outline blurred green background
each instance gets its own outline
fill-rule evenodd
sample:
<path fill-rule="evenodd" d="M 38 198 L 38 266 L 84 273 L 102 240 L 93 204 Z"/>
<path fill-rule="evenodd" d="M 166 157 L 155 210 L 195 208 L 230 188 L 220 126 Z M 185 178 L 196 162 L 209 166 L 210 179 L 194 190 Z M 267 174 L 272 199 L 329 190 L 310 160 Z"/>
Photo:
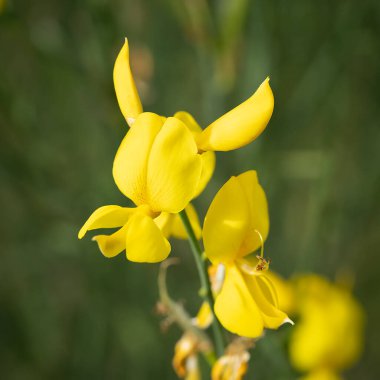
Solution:
<path fill-rule="evenodd" d="M 126 35 L 130 40 L 132 65 L 145 109 L 167 115 L 183 109 L 190 111 L 204 127 L 227 110 L 246 99 L 269 74 L 275 95 L 275 113 L 265 133 L 254 143 L 238 151 L 217 155 L 217 174 L 196 204 L 202 216 L 218 188 L 231 176 L 255 167 L 268 196 L 271 216 L 271 233 L 265 248 L 275 270 L 285 276 L 301 271 L 315 271 L 334 279 L 336 275 L 354 274 L 354 292 L 367 311 L 367 338 L 362 360 L 347 373 L 347 379 L 379 379 L 380 303 L 379 278 L 380 131 L 379 126 L 380 4 L 375 1 L 364 1 L 167 0 L 0 1 L 0 249 L 0 379 L 176 379 L 171 364 L 174 343 L 181 334 L 175 326 L 163 335 L 154 308 L 157 297 L 157 265 L 137 265 L 126 261 L 124 254 L 112 260 L 104 259 L 91 239 L 77 240 L 77 230 L 94 209 L 105 204 L 127 204 L 112 181 L 111 170 L 114 154 L 127 128 L 117 104 L 112 81 L 113 63 Z M 286 327 L 259 343 L 253 354 L 249 377 L 255 379 L 296 379 L 280 347 L 291 327 Z M 186 242 L 175 242 L 173 253 L 181 257 L 181 265 L 169 271 L 169 284 L 173 298 L 186 300 L 185 305 L 192 314 L 197 308 L 198 277 Z"/>

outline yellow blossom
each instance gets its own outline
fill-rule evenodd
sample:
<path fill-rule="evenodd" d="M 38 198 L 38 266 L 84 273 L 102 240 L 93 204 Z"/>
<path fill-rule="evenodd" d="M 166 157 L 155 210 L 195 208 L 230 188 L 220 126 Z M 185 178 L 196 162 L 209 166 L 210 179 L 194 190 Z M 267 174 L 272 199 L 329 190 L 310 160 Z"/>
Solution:
<path fill-rule="evenodd" d="M 228 353 L 220 357 L 214 365 L 212 369 L 212 373 L 211 376 L 212 380 L 242 380 L 248 368 L 248 364 L 250 357 L 249 353 L 246 350 L 241 352 L 233 353 Z"/>
<path fill-rule="evenodd" d="M 268 123 L 273 110 L 273 95 L 267 78 L 254 95 L 245 102 L 217 120 L 203 131 L 191 115 L 184 111 L 178 112 L 172 117 L 166 118 L 153 113 L 144 112 L 133 77 L 129 62 L 129 48 L 126 39 L 114 65 L 114 85 L 120 109 L 131 127 L 121 144 L 115 158 L 113 168 L 113 176 L 117 186 L 124 195 L 133 201 L 137 208 L 133 209 L 115 206 L 104 206 L 94 212 L 78 234 L 81 239 L 88 229 L 103 228 L 121 228 L 111 235 L 99 235 L 94 238 L 105 256 L 112 257 L 126 249 L 127 257 L 130 261 L 145 262 L 158 262 L 166 258 L 170 251 L 170 245 L 167 239 L 171 232 L 183 236 L 183 231 L 179 227 L 175 217 L 165 214 L 175 214 L 183 210 L 193 198 L 200 194 L 212 176 L 215 165 L 215 157 L 214 150 L 226 150 L 235 149 L 248 143 L 258 136 Z M 174 226 L 172 232 L 168 225 Z"/>
<path fill-rule="evenodd" d="M 265 274 L 268 264 L 261 256 L 255 267 L 245 257 L 258 249 L 266 238 L 269 230 L 269 220 L 266 197 L 264 192 L 258 181 L 256 171 L 248 171 L 236 177 L 232 177 L 219 191 L 210 206 L 205 219 L 203 233 L 205 253 L 214 265 L 221 264 L 225 266 L 225 278 L 221 289 L 216 298 L 214 307 L 216 315 L 224 327 L 228 330 L 239 335 L 247 337 L 259 337 L 262 333 L 264 328 L 276 329 L 285 322 L 291 322 L 285 313 L 279 309 L 276 291 L 272 283 Z"/>
<path fill-rule="evenodd" d="M 166 119 L 155 114 L 149 113 L 142 113 L 137 117 L 133 127 L 127 134 L 119 148 L 114 161 L 113 170 L 114 179 L 121 192 L 135 203 L 136 208 L 130 208 L 115 206 L 103 206 L 94 212 L 79 232 L 79 238 L 83 237 L 87 230 L 102 228 L 122 227 L 111 235 L 99 235 L 94 238 L 97 242 L 102 253 L 107 257 L 113 257 L 126 249 L 127 258 L 132 261 L 141 262 L 156 262 L 161 261 L 167 257 L 170 251 L 170 244 L 165 236 L 167 232 L 160 230 L 166 225 L 165 216 L 161 213 L 177 213 L 185 208 L 193 197 L 197 188 L 200 176 L 202 164 L 197 148 L 190 132 L 180 120 L 172 117 Z"/>
<path fill-rule="evenodd" d="M 295 368 L 304 372 L 312 372 L 322 369 L 338 372 L 352 365 L 358 358 L 362 350 L 363 342 L 363 331 L 364 313 L 361 307 L 348 290 L 329 282 L 322 277 L 315 275 L 304 275 L 296 278 L 295 285 L 298 308 L 299 320 L 293 332 L 290 343 L 290 357 Z M 326 379 L 335 378 L 325 376 Z"/>
<path fill-rule="evenodd" d="M 273 94 L 269 84 L 269 78 L 267 78 L 250 98 L 216 120 L 203 130 L 189 113 L 182 111 L 176 113 L 174 117 L 182 121 L 192 133 L 201 156 L 202 162 L 202 172 L 195 197 L 201 192 L 210 179 L 214 170 L 215 162 L 214 151 L 226 151 L 236 149 L 246 145 L 258 137 L 265 128 L 269 121 L 273 112 L 274 104 Z M 139 114 L 143 112 L 141 101 L 133 77 L 129 61 L 129 48 L 128 41 L 126 38 L 124 45 L 119 53 L 114 66 L 114 84 L 116 94 L 121 111 L 129 125 L 135 127 L 135 122 Z"/>
<path fill-rule="evenodd" d="M 196 337 L 187 331 L 175 345 L 175 351 L 173 359 L 173 367 L 176 373 L 180 378 L 184 378 L 187 380 L 200 380 L 201 378 L 197 355 L 199 342 Z"/>
<path fill-rule="evenodd" d="M 204 329 L 208 328 L 211 324 L 213 320 L 213 317 L 212 310 L 209 303 L 206 301 L 204 301 L 201 306 L 195 318 L 192 319 L 194 325 L 202 329 Z"/>
<path fill-rule="evenodd" d="M 301 378 L 301 380 L 343 380 L 341 376 L 332 370 L 327 368 L 322 368 L 315 370 L 312 372 Z"/>
<path fill-rule="evenodd" d="M 227 151 L 239 148 L 249 143 L 258 137 L 267 125 L 272 115 L 274 106 L 274 99 L 272 91 L 269 85 L 269 78 L 266 78 L 253 95 L 244 102 L 239 105 L 219 118 L 202 131 L 197 124 L 191 115 L 186 112 L 179 112 L 174 116 L 182 119 L 188 127 L 194 131 L 199 150 L 204 151 Z M 125 38 L 125 42 L 116 60 L 114 68 L 114 84 L 117 97 L 121 110 L 129 125 L 132 126 L 138 114 L 143 112 L 140 99 L 134 81 L 129 62 L 129 51 L 128 40 Z"/>
<path fill-rule="evenodd" d="M 128 124 L 133 129 L 140 127 L 135 123 L 139 115 L 143 113 L 143 109 L 141 102 L 133 77 L 129 61 L 129 49 L 128 40 L 125 38 L 125 42 L 115 62 L 113 75 L 114 79 L 114 86 L 120 109 Z M 214 171 L 215 165 L 215 156 L 214 152 L 205 152 L 199 155 L 202 163 L 201 176 L 197 184 L 197 189 L 193 196 L 194 198 L 201 193 L 209 181 Z M 189 113 L 181 111 L 176 113 L 174 117 L 182 122 L 188 129 L 195 140 L 197 136 L 201 134 L 202 130 L 193 117 Z M 125 157 L 125 159 L 133 160 L 133 151 Z M 158 118 L 162 118 L 158 115 L 154 114 Z"/>

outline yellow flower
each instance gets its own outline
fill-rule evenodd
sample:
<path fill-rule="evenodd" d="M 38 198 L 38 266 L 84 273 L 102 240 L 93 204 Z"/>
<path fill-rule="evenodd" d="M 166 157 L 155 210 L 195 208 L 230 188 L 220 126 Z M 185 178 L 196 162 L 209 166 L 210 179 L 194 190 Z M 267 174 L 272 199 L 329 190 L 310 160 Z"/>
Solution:
<path fill-rule="evenodd" d="M 176 113 L 174 117 L 182 121 L 192 133 L 202 158 L 202 174 L 195 197 L 201 192 L 208 182 L 214 170 L 215 162 L 214 151 L 226 151 L 236 149 L 246 145 L 258 137 L 265 128 L 269 121 L 273 112 L 274 102 L 273 94 L 269 84 L 269 78 L 267 78 L 250 98 L 216 120 L 203 130 L 189 113 L 182 111 Z M 126 38 L 124 45 L 119 53 L 115 63 L 113 76 L 116 95 L 121 111 L 129 125 L 135 127 L 136 118 L 144 111 L 134 81 L 129 61 L 129 47 L 128 42 Z"/>
<path fill-rule="evenodd" d="M 324 368 L 338 372 L 352 365 L 358 358 L 362 350 L 363 342 L 363 331 L 364 313 L 361 307 L 348 290 L 333 284 L 318 275 L 305 275 L 298 277 L 295 281 L 296 296 L 298 305 L 299 321 L 293 332 L 290 343 L 290 356 L 295 369 L 306 372 L 314 371 Z"/>
<path fill-rule="evenodd" d="M 94 238 L 97 242 L 102 253 L 107 257 L 113 257 L 126 249 L 127 258 L 132 261 L 139 262 L 156 262 L 164 260 L 170 252 L 170 245 L 166 237 L 168 233 L 164 228 L 168 222 L 168 217 L 164 213 L 177 213 L 185 208 L 193 197 L 197 189 L 202 167 L 202 162 L 193 138 L 189 130 L 179 119 L 171 117 L 166 119 L 153 113 L 143 113 L 137 116 L 134 125 L 127 134 L 119 148 L 114 161 L 113 172 L 114 179 L 118 187 L 123 194 L 134 202 L 137 208 L 130 208 L 115 206 L 104 206 L 95 211 L 84 225 L 77 236 L 81 239 L 89 229 L 122 227 L 111 235 L 99 235 Z"/>
<path fill-rule="evenodd" d="M 128 124 L 133 129 L 140 127 L 135 123 L 139 115 L 143 114 L 143 109 L 140 98 L 137 91 L 130 66 L 129 59 L 129 48 L 128 41 L 126 38 L 124 45 L 119 53 L 115 63 L 113 75 L 114 79 L 114 85 L 116 94 L 120 109 Z M 199 155 L 202 163 L 201 176 L 197 184 L 197 189 L 193 196 L 194 198 L 201 193 L 209 181 L 214 171 L 215 165 L 215 156 L 214 152 L 205 152 Z M 189 113 L 180 111 L 175 114 L 174 118 L 181 121 L 188 129 L 195 140 L 202 132 L 201 128 Z M 133 159 L 132 151 L 125 159 Z M 160 116 L 152 113 L 159 119 Z"/>
<path fill-rule="evenodd" d="M 225 278 L 220 292 L 216 297 L 214 309 L 217 317 L 226 329 L 241 336 L 250 337 L 259 337 L 262 333 L 264 328 L 276 329 L 285 322 L 291 322 L 285 313 L 278 308 L 278 304 L 276 291 L 272 283 L 264 273 L 268 266 L 266 261 L 260 258 L 256 266 L 252 266 L 246 256 L 258 249 L 266 238 L 269 230 L 269 221 L 266 197 L 264 192 L 258 181 L 256 171 L 248 171 L 236 177 L 231 177 L 218 192 L 211 204 L 205 219 L 203 233 L 205 253 L 214 265 L 223 264 L 225 268 Z"/>
<path fill-rule="evenodd" d="M 241 352 L 225 354 L 219 358 L 212 368 L 212 372 L 211 376 L 212 380 L 242 380 L 248 368 L 248 364 L 250 357 L 249 353 L 246 351 Z"/>
<path fill-rule="evenodd" d="M 333 371 L 327 368 L 322 368 L 315 370 L 312 372 L 301 378 L 301 380 L 343 380 L 341 376 Z"/>
<path fill-rule="evenodd" d="M 201 306 L 196 316 L 192 319 L 193 324 L 201 329 L 207 329 L 211 324 L 213 320 L 212 308 L 211 310 L 210 305 L 207 301 L 204 301 Z"/>
<path fill-rule="evenodd" d="M 198 362 L 197 353 L 199 349 L 198 345 L 199 345 L 197 338 L 189 332 L 186 332 L 181 338 L 175 345 L 175 351 L 172 364 L 175 371 L 178 376 L 187 380 L 200 380 L 201 376 L 199 367 Z"/>
<path fill-rule="evenodd" d="M 269 121 L 273 112 L 274 104 L 274 100 L 272 91 L 269 85 L 269 79 L 267 77 L 251 97 L 209 125 L 205 130 L 201 131 L 190 114 L 183 112 L 179 112 L 174 116 L 182 119 L 189 128 L 194 130 L 199 150 L 204 151 L 226 151 L 236 149 L 249 143 L 259 136 L 265 128 Z M 129 125 L 133 125 L 138 115 L 143 112 L 141 103 L 133 78 L 129 62 L 129 51 L 128 40 L 125 38 L 125 43 L 116 60 L 114 68 L 114 81 L 115 89 L 120 108 Z"/>
<path fill-rule="evenodd" d="M 183 235 L 183 230 L 178 229 L 175 217 L 167 215 L 177 213 L 184 209 L 194 197 L 200 194 L 213 174 L 215 163 L 214 150 L 231 150 L 247 144 L 259 135 L 270 119 L 273 109 L 273 95 L 267 78 L 254 95 L 245 102 L 217 120 L 203 131 L 191 115 L 186 112 L 178 112 L 172 117 L 166 118 L 143 110 L 130 67 L 128 42 L 126 39 L 114 65 L 114 85 L 120 109 L 131 127 L 121 144 L 114 160 L 113 175 L 116 184 L 122 193 L 134 202 L 136 209 L 114 206 L 104 206 L 94 212 L 78 234 L 81 239 L 88 229 L 105 228 L 121 228 L 112 235 L 99 235 L 94 238 L 105 256 L 112 257 L 126 249 L 127 257 L 130 261 L 145 262 L 158 262 L 166 258 L 171 250 L 167 238 L 170 234 L 169 224 L 173 226 L 173 231 Z"/>

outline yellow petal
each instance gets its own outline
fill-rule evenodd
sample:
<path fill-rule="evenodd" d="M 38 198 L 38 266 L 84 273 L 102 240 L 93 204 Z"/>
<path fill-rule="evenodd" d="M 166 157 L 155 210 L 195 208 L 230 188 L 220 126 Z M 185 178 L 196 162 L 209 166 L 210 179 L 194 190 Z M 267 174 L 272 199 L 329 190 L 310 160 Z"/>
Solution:
<path fill-rule="evenodd" d="M 200 135 L 198 141 L 198 146 L 200 150 L 206 151 L 210 150 L 217 151 L 227 151 L 239 148 L 249 143 L 258 137 L 265 128 L 269 121 L 273 112 L 274 102 L 273 94 L 269 84 L 269 78 L 267 78 L 250 98 L 209 125 Z"/>
<path fill-rule="evenodd" d="M 274 288 L 269 279 L 264 276 L 266 275 L 243 275 L 245 283 L 252 297 L 260 310 L 264 323 L 264 327 L 272 329 L 276 329 L 286 322 L 291 322 L 286 314 L 280 310 L 278 308 L 277 296 Z"/>
<path fill-rule="evenodd" d="M 187 359 L 186 366 L 187 373 L 185 379 L 186 380 L 200 380 L 202 379 L 201 374 L 200 367 L 199 369 L 198 359 L 196 355 L 192 355 Z"/>
<path fill-rule="evenodd" d="M 296 306 L 296 301 L 294 291 L 290 283 L 284 279 L 278 274 L 271 270 L 266 272 L 265 271 L 265 275 L 272 283 L 276 290 L 278 296 L 279 306 L 280 309 L 288 314 L 293 314 L 295 310 Z"/>
<path fill-rule="evenodd" d="M 116 154 L 113 165 L 113 176 L 116 184 L 122 193 L 133 201 L 136 205 L 147 204 L 146 193 L 146 189 L 147 163 L 153 142 L 163 124 L 163 118 L 157 114 L 151 113 L 141 113 L 135 121 L 134 127 L 129 130 L 122 142 Z"/>
<path fill-rule="evenodd" d="M 120 227 L 124 225 L 127 221 L 134 209 L 112 205 L 103 206 L 94 211 L 88 219 L 80 230 L 78 234 L 79 239 L 83 238 L 88 230 L 91 230 L 101 228 L 111 228 Z"/>
<path fill-rule="evenodd" d="M 129 58 L 129 51 L 128 40 L 125 38 L 125 42 L 115 62 L 113 74 L 114 84 L 117 98 L 121 111 L 130 127 L 132 125 L 139 114 L 143 112 L 141 103 L 135 84 L 130 67 Z"/>
<path fill-rule="evenodd" d="M 245 194 L 240 183 L 236 177 L 231 177 L 222 187 L 216 195 L 211 204 L 205 218 L 203 232 L 203 236 L 205 251 L 208 258 L 215 264 L 220 262 L 227 263 L 235 259 L 246 236 L 249 225 L 249 210 Z"/>
<path fill-rule="evenodd" d="M 247 371 L 248 367 L 248 363 L 250 356 L 247 351 L 241 351 L 243 352 L 228 353 L 218 358 L 217 362 L 212 366 L 211 380 L 242 380 Z"/>
<path fill-rule="evenodd" d="M 106 257 L 111 258 L 119 254 L 125 249 L 126 245 L 125 240 L 128 223 L 127 224 L 111 235 L 100 235 L 94 236 L 92 240 L 96 241 L 102 254 Z"/>
<path fill-rule="evenodd" d="M 204 301 L 201 306 L 195 318 L 193 319 L 193 323 L 198 327 L 202 329 L 204 329 L 208 328 L 211 324 L 213 320 L 213 315 L 212 311 L 208 302 Z"/>
<path fill-rule="evenodd" d="M 169 238 L 171 235 L 173 221 L 176 215 L 164 212 L 161 212 L 159 216 L 154 219 L 155 224 L 156 224 L 161 231 L 163 235 L 165 238 Z"/>
<path fill-rule="evenodd" d="M 207 152 L 205 152 L 200 155 L 202 161 L 202 165 L 201 176 L 197 187 L 195 193 L 194 198 L 198 196 L 204 190 L 211 178 L 214 172 L 216 159 L 215 157 L 215 153 L 211 151 Z"/>
<path fill-rule="evenodd" d="M 211 152 L 204 152 L 201 156 L 202 162 L 202 166 L 201 177 L 196 190 L 194 197 L 197 197 L 204 189 L 213 175 L 215 167 L 215 153 L 210 151 Z M 201 128 L 192 116 L 192 115 L 185 111 L 178 111 L 174 116 L 185 124 L 192 133 L 196 140 L 198 136 L 202 132 Z"/>
<path fill-rule="evenodd" d="M 182 121 L 188 128 L 193 134 L 195 136 L 202 132 L 202 129 L 196 121 L 191 114 L 185 111 L 177 111 L 179 112 L 175 113 L 174 117 Z"/>
<path fill-rule="evenodd" d="M 137 213 L 129 220 L 126 238 L 126 251 L 127 257 L 130 261 L 139 262 L 144 262 L 153 263 L 163 261 L 169 255 L 171 248 L 169 243 L 151 217 L 148 216 L 141 213 Z"/>
<path fill-rule="evenodd" d="M 153 211 L 163 211 L 172 213 L 176 213 L 184 209 L 194 195 L 200 178 L 202 162 L 194 140 L 191 134 L 184 124 L 178 119 L 171 117 L 165 121 L 152 146 L 149 158 L 147 176 L 147 183 L 148 203 Z"/>
<path fill-rule="evenodd" d="M 253 338 L 261 336 L 264 326 L 264 322 L 260 311 L 253 299 L 243 279 L 242 275 L 236 266 L 233 265 L 226 268 L 226 275 L 224 283 L 220 293 L 216 298 L 214 307 L 216 315 L 219 320 L 224 327 L 231 332 L 241 336 Z"/>
<path fill-rule="evenodd" d="M 202 233 L 197 213 L 195 209 L 192 204 L 188 204 L 188 205 L 185 209 L 188 217 L 190 221 L 191 225 L 198 240 L 201 238 Z M 172 220 L 171 231 L 171 235 L 176 238 L 183 239 L 187 239 L 187 233 L 180 218 L 178 214 L 173 214 Z"/>
<path fill-rule="evenodd" d="M 191 373 L 193 369 L 190 364 L 190 369 L 188 366 L 188 360 L 196 354 L 198 347 L 199 343 L 197 339 L 193 334 L 189 332 L 185 332 L 181 338 L 176 344 L 174 350 L 174 355 L 172 363 L 174 369 L 179 378 L 186 378 L 189 374 L 189 369 Z"/>
<path fill-rule="evenodd" d="M 249 227 L 244 240 L 240 248 L 239 257 L 243 256 L 253 252 L 261 247 L 262 241 L 260 237 L 260 234 L 264 242 L 268 236 L 269 228 L 269 217 L 267 201 L 265 193 L 258 180 L 256 171 L 251 170 L 239 175 L 237 178 L 244 192 L 250 215 L 249 220 Z"/>

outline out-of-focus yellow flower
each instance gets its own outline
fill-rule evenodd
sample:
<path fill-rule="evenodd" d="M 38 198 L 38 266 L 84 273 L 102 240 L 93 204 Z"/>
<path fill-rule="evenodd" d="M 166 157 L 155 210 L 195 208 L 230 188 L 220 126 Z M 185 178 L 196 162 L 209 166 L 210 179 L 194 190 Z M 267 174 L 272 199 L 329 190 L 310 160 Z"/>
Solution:
<path fill-rule="evenodd" d="M 213 315 L 212 310 L 209 303 L 206 301 L 204 301 L 201 306 L 195 318 L 193 318 L 193 324 L 198 327 L 202 329 L 204 329 L 208 328 L 211 324 L 213 320 Z"/>
<path fill-rule="evenodd" d="M 294 367 L 301 371 L 312 372 L 322 369 L 338 372 L 352 365 L 358 358 L 362 350 L 363 342 L 363 335 L 364 313 L 361 307 L 348 290 L 331 283 L 318 275 L 304 275 L 295 279 L 296 296 L 298 307 L 299 321 L 293 332 L 290 344 L 290 356 Z"/>
<path fill-rule="evenodd" d="M 343 380 L 343 378 L 337 374 L 337 373 L 330 369 L 326 368 L 322 368 L 315 370 L 312 372 L 301 378 L 301 380 Z"/>
<path fill-rule="evenodd" d="M 156 262 L 164 260 L 170 252 L 170 245 L 165 236 L 169 232 L 163 231 L 167 225 L 167 217 L 161 213 L 177 213 L 185 208 L 193 197 L 197 189 L 202 166 L 202 162 L 193 138 L 187 127 L 178 119 L 172 117 L 167 119 L 151 113 L 141 113 L 137 118 L 132 129 L 126 135 L 119 148 L 114 161 L 113 170 L 114 179 L 118 187 L 123 194 L 134 202 L 137 208 L 130 208 L 115 206 L 104 206 L 96 210 L 89 218 L 80 231 L 78 237 L 82 238 L 87 231 L 93 229 L 122 227 L 112 235 L 99 235 L 94 237 L 98 244 L 102 253 L 107 257 L 113 257 L 125 249 L 129 260 L 137 262 Z"/>
<path fill-rule="evenodd" d="M 268 234 L 269 228 L 269 218 L 265 193 L 260 185 L 255 171 L 248 171 L 227 181 L 216 195 L 209 208 L 204 223 L 203 236 L 206 255 L 214 265 L 222 264 L 225 268 L 225 278 L 221 289 L 216 298 L 214 307 L 216 315 L 224 327 L 228 330 L 239 335 L 247 337 L 259 337 L 262 333 L 264 328 L 276 329 L 285 322 L 291 322 L 286 314 L 279 309 L 276 291 L 272 283 L 264 273 L 269 264 L 262 258 L 253 266 L 245 257 L 261 247 Z"/>
<path fill-rule="evenodd" d="M 248 363 L 250 358 L 248 351 L 244 351 L 238 352 L 233 352 L 227 353 L 219 358 L 212 368 L 211 376 L 212 380 L 242 380 L 247 371 L 248 367 Z"/>
<path fill-rule="evenodd" d="M 198 339 L 188 332 L 187 331 L 175 345 L 175 351 L 172 364 L 175 371 L 178 376 L 187 380 L 201 380 L 201 375 L 198 363 L 197 353 L 198 351 Z"/>

